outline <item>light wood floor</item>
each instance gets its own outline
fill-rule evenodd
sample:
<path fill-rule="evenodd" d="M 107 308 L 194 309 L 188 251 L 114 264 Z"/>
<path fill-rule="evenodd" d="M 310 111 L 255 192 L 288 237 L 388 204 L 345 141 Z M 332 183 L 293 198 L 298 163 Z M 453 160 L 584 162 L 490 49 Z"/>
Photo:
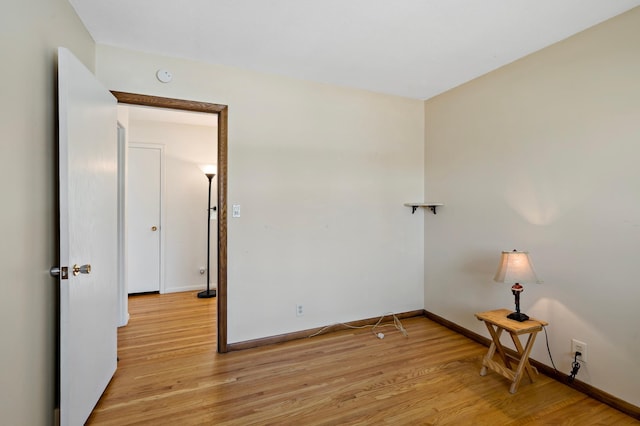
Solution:
<path fill-rule="evenodd" d="M 531 385 L 525 377 L 517 394 L 511 396 L 506 378 L 490 372 L 486 377 L 479 376 L 481 360 L 487 348 L 424 318 L 407 319 L 402 321 L 409 334 L 408 339 L 392 328 L 385 330 L 386 337 L 381 340 L 374 337 L 369 330 L 348 330 L 282 344 L 218 355 L 215 350 L 215 299 L 197 299 L 194 292 L 163 295 L 134 296 L 130 298 L 131 323 L 119 330 L 119 365 L 115 376 L 89 420 L 90 425 L 120 425 L 139 424 L 162 425 L 366 425 L 382 424 L 403 425 L 557 425 L 611 425 L 640 424 L 632 418 L 542 375 Z"/>

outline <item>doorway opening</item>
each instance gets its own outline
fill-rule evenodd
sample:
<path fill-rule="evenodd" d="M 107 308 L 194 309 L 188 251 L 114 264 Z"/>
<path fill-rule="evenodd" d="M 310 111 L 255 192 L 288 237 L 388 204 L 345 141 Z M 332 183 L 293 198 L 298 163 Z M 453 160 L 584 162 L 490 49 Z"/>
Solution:
<path fill-rule="evenodd" d="M 217 236 L 217 327 L 217 352 L 222 353 L 228 352 L 227 343 L 227 120 L 227 106 L 225 105 L 144 95 L 112 91 L 119 104 L 125 104 L 170 109 L 180 111 L 191 111 L 217 115 L 217 127 L 216 131 L 217 141 L 217 171 L 216 176 L 217 208 L 216 216 Z"/>

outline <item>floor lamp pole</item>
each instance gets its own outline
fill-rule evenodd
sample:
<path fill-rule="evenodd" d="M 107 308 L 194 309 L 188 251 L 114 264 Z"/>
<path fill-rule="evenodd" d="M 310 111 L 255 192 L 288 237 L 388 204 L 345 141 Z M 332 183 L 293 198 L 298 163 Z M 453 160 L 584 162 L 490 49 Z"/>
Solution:
<path fill-rule="evenodd" d="M 211 205 L 211 189 L 212 179 L 215 175 L 208 172 L 206 175 L 209 181 L 208 203 L 207 216 L 207 274 L 206 290 L 198 293 L 198 298 L 211 298 L 216 296 L 216 289 L 210 289 L 210 225 L 211 217 L 210 219 Z"/>

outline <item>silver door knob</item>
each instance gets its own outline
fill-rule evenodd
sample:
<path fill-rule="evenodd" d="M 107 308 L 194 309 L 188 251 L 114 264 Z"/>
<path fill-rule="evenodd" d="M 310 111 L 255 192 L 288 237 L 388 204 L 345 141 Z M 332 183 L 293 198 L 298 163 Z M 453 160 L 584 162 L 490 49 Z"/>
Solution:
<path fill-rule="evenodd" d="M 76 264 L 74 264 L 72 271 L 73 271 L 73 275 L 76 276 L 80 274 L 80 273 L 85 274 L 90 274 L 91 272 L 91 265 L 87 264 L 80 266 Z"/>
<path fill-rule="evenodd" d="M 152 225 L 151 230 L 155 232 L 155 230 L 156 232 L 158 228 L 157 227 L 157 226 L 153 226 Z"/>

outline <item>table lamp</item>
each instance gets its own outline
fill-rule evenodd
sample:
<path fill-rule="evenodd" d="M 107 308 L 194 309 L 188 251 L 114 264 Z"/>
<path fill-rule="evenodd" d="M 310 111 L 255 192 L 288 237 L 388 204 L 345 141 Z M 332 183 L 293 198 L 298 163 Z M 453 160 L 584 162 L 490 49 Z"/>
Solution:
<path fill-rule="evenodd" d="M 493 281 L 504 283 L 513 284 L 511 288 L 512 292 L 515 297 L 516 312 L 510 313 L 507 318 L 521 322 L 530 319 L 526 314 L 520 312 L 520 294 L 524 289 L 521 284 L 524 283 L 540 283 L 529 257 L 528 252 L 523 252 L 515 250 L 509 252 L 502 251 L 500 263 Z"/>

